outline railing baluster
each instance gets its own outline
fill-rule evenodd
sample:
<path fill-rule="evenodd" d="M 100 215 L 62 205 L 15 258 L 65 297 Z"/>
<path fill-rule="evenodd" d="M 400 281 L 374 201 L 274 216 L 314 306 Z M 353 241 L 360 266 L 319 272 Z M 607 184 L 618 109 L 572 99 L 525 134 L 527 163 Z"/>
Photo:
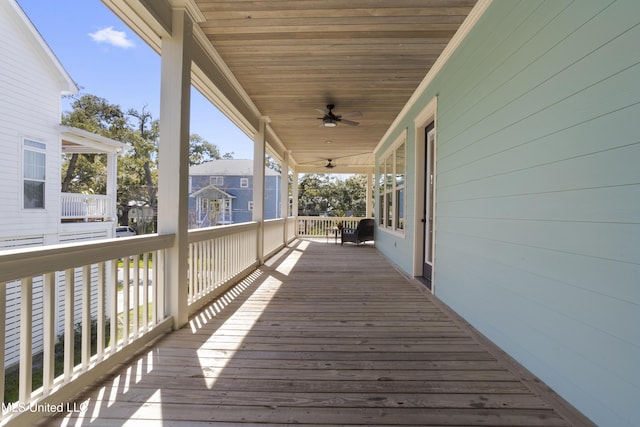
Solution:
<path fill-rule="evenodd" d="M 43 390 L 45 394 L 50 390 L 53 384 L 55 375 L 55 278 L 56 274 L 52 272 L 44 275 L 43 294 L 43 377 L 42 375 Z"/>
<path fill-rule="evenodd" d="M 159 251 L 155 251 L 152 253 L 153 261 L 152 298 L 153 299 L 152 324 L 155 325 L 158 323 L 158 314 L 159 296 L 158 287 L 159 289 L 160 263 L 160 258 Z"/>
<path fill-rule="evenodd" d="M 145 252 L 143 255 L 143 270 L 142 287 L 143 319 L 142 326 L 145 333 L 148 329 L 149 319 L 149 294 L 148 290 L 149 280 L 149 253 Z"/>
<path fill-rule="evenodd" d="M 64 331 L 64 380 L 65 382 L 69 381 L 73 373 L 74 363 L 74 340 L 75 336 L 74 321 L 75 295 L 75 274 L 74 269 L 67 269 L 65 272 L 65 308 Z"/>
<path fill-rule="evenodd" d="M 197 251 L 196 249 L 196 275 L 197 279 L 195 283 L 194 290 L 194 301 L 198 299 L 206 286 L 206 273 L 207 267 L 206 252 L 206 248 L 203 241 L 196 244 Z"/>
<path fill-rule="evenodd" d="M 20 320 L 20 355 L 19 378 L 19 401 L 25 403 L 29 404 L 32 390 L 32 303 L 33 279 L 30 277 L 21 280 L 21 297 Z"/>
<path fill-rule="evenodd" d="M 105 340 L 105 263 L 100 261 L 97 265 L 97 309 L 96 316 L 97 314 L 96 353 L 97 361 L 101 361 L 104 356 Z"/>
<path fill-rule="evenodd" d="M 129 337 L 129 315 L 130 303 L 129 299 L 130 287 L 129 281 L 130 273 L 130 257 L 123 257 L 123 278 L 122 299 L 123 303 L 122 312 L 122 342 L 124 347 L 128 343 Z"/>
<path fill-rule="evenodd" d="M 195 245 L 191 244 L 189 246 L 189 252 L 188 259 L 189 264 L 188 273 L 189 271 L 188 280 L 188 289 L 187 296 L 189 302 L 193 301 L 193 289 L 195 281 Z"/>
<path fill-rule="evenodd" d="M 90 265 L 85 265 L 82 269 L 82 324 L 81 353 L 81 364 L 83 371 L 88 367 L 91 354 L 91 274 Z"/>
<path fill-rule="evenodd" d="M 197 300 L 201 294 L 203 289 L 205 285 L 205 278 L 207 265 L 206 262 L 205 248 L 203 242 L 199 242 L 196 246 L 196 279 L 194 287 L 194 292 L 193 294 L 194 300 Z"/>
<path fill-rule="evenodd" d="M 165 282 L 164 278 L 165 268 L 165 251 L 157 251 L 158 258 L 158 262 L 157 289 L 157 302 L 156 312 L 159 320 L 163 320 L 165 317 Z"/>
<path fill-rule="evenodd" d="M 117 341 L 118 319 L 118 259 L 114 259 L 109 262 L 110 276 L 109 280 L 110 298 L 110 353 L 113 354 L 116 352 L 118 345 Z"/>
<path fill-rule="evenodd" d="M 139 334 L 139 328 L 140 324 L 139 319 L 139 314 L 140 300 L 139 295 L 140 277 L 139 273 L 140 271 L 139 266 L 140 256 L 136 254 L 133 259 L 133 339 L 137 338 Z"/>
<path fill-rule="evenodd" d="M 213 252 L 211 239 L 203 242 L 206 249 L 207 271 L 206 279 L 205 294 L 210 291 L 215 287 L 215 282 L 213 274 L 215 266 L 213 260 Z"/>
<path fill-rule="evenodd" d="M 194 275 L 194 280 L 192 289 L 192 293 L 193 301 L 197 300 L 199 296 L 204 285 L 204 270 L 206 267 L 206 262 L 204 254 L 204 248 L 202 242 L 198 242 L 194 247 L 195 270 Z"/>

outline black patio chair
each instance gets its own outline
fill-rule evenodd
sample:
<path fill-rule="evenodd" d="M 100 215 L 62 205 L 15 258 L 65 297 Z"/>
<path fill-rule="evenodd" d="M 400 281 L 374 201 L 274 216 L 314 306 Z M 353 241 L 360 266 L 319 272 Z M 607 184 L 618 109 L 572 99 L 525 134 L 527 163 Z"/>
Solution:
<path fill-rule="evenodd" d="M 374 240 L 374 235 L 375 223 L 374 219 L 363 219 L 358 222 L 357 228 L 343 228 L 341 232 L 341 245 L 347 242 L 352 242 L 357 245 L 365 242 Z"/>

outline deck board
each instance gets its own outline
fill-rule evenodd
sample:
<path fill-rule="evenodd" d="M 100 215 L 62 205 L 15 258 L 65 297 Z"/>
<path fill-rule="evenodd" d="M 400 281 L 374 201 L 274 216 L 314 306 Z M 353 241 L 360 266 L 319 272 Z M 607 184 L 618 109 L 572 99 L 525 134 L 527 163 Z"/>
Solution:
<path fill-rule="evenodd" d="M 192 319 L 188 326 L 165 337 L 75 401 L 88 403 L 88 410 L 46 420 L 44 425 L 101 425 L 170 426 L 239 425 L 374 425 L 378 426 L 449 425 L 561 426 L 574 425 L 581 415 L 558 403 L 558 397 L 549 398 L 533 387 L 530 374 L 499 357 L 499 352 L 430 296 L 405 277 L 371 246 L 340 246 L 318 242 L 297 241 Z"/>

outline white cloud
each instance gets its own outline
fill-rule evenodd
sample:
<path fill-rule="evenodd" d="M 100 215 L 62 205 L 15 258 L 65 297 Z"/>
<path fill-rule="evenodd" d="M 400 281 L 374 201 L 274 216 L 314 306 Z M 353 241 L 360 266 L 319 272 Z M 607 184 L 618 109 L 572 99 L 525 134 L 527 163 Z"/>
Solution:
<path fill-rule="evenodd" d="M 119 47 L 126 49 L 134 46 L 134 44 L 131 40 L 127 39 L 126 33 L 122 31 L 117 31 L 112 28 L 114 27 L 107 27 L 97 31 L 93 33 L 88 33 L 92 40 L 98 43 L 105 43 L 110 44 L 114 46 Z"/>

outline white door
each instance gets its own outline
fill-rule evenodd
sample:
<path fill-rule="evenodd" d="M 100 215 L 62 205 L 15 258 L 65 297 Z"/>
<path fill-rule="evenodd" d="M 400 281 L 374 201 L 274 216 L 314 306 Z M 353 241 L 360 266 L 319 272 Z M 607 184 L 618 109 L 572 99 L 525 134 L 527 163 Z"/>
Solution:
<path fill-rule="evenodd" d="M 435 156 L 435 133 L 434 124 L 432 123 L 425 128 L 425 164 L 424 187 L 425 191 L 424 198 L 424 216 L 423 220 L 424 226 L 424 245 L 423 276 L 429 289 L 433 291 L 433 260 L 435 215 L 434 204 L 434 182 L 435 178 L 434 174 Z"/>

